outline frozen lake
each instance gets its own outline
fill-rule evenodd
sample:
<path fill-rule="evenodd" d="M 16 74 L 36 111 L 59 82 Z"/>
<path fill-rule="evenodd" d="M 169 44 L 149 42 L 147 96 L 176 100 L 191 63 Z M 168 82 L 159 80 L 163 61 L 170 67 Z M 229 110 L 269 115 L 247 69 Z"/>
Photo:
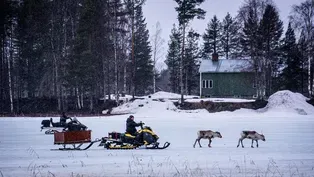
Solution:
<path fill-rule="evenodd" d="M 177 113 L 169 117 L 164 113 L 156 114 L 148 116 L 135 114 L 135 121 L 142 121 L 152 128 L 160 138 L 160 144 L 168 140 L 171 144 L 166 150 L 146 150 L 142 149 L 130 150 L 106 150 L 96 144 L 86 151 L 50 151 L 59 147 L 53 144 L 53 135 L 46 135 L 40 131 L 41 120 L 50 118 L 0 118 L 0 176 L 8 177 L 27 176 L 57 176 L 91 176 L 178 176 L 257 176 L 314 176 L 314 115 L 286 115 L 282 117 L 275 115 L 251 113 L 245 114 L 235 114 L 226 112 L 213 114 L 189 113 Z M 111 131 L 124 132 L 127 115 L 124 116 L 77 118 L 91 129 L 93 139 L 105 136 Z M 243 141 L 245 148 L 236 148 L 241 130 L 254 130 L 265 135 L 267 142 L 259 141 L 259 148 L 250 148 L 251 140 L 247 139 Z M 212 148 L 207 148 L 208 140 L 200 140 L 204 148 L 192 148 L 196 137 L 197 130 L 205 130 L 210 129 L 214 131 L 220 131 L 223 137 L 222 139 L 213 139 Z M 60 118 L 54 118 L 55 122 Z"/>

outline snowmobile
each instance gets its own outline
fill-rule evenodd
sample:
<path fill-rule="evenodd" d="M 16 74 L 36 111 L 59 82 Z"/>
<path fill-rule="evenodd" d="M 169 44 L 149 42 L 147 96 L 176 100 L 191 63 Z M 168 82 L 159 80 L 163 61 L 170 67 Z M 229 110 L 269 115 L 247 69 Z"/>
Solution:
<path fill-rule="evenodd" d="M 102 137 L 99 146 L 104 146 L 104 148 L 109 149 L 134 149 L 142 147 L 144 147 L 144 149 L 166 149 L 170 144 L 169 142 L 165 142 L 163 146 L 159 146 L 159 142 L 157 142 L 159 138 L 152 130 L 149 126 L 143 126 L 144 123 L 142 123 L 141 128 L 142 129 L 138 130 L 136 136 L 129 134 L 131 133 L 126 133 L 112 132 L 108 133 L 108 137 Z"/>
<path fill-rule="evenodd" d="M 42 125 L 41 127 L 41 131 L 45 129 L 48 129 L 45 132 L 45 134 L 54 134 L 56 132 L 61 131 L 65 128 L 66 124 L 65 125 L 61 125 L 60 122 L 53 122 L 53 120 L 51 117 L 50 119 L 44 120 L 42 120 L 41 125 Z M 69 119 L 72 121 L 72 118 Z"/>

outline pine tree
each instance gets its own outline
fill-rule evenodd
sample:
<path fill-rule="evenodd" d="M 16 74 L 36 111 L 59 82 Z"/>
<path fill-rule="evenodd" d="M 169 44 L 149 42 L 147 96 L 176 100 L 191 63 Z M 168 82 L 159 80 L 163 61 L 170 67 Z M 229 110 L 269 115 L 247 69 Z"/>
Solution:
<path fill-rule="evenodd" d="M 302 30 L 297 44 L 298 52 L 298 58 L 300 59 L 301 63 L 301 93 L 309 93 L 305 91 L 308 90 L 308 72 L 307 70 L 308 66 L 307 57 L 307 41 L 306 37 L 305 32 L 306 31 Z"/>
<path fill-rule="evenodd" d="M 238 55 L 240 48 L 239 42 L 240 38 L 239 36 L 239 32 L 238 32 L 240 28 L 239 26 L 229 13 L 228 12 L 222 23 L 221 34 L 221 41 L 222 45 L 223 53 L 226 59 L 228 59 L 231 57 L 235 57 Z"/>
<path fill-rule="evenodd" d="M 282 48 L 283 55 L 285 60 L 285 67 L 281 75 L 283 81 L 279 84 L 283 86 L 284 87 L 281 88 L 290 90 L 294 92 L 297 92 L 302 90 L 302 61 L 301 61 L 299 56 L 300 52 L 298 50 L 296 43 L 296 39 L 294 31 L 291 26 L 291 23 L 289 23 L 288 28 L 286 32 L 284 40 L 284 44 Z"/>
<path fill-rule="evenodd" d="M 255 76 L 255 80 L 257 88 L 257 95 L 258 99 L 263 99 L 264 95 L 264 91 L 262 87 L 262 80 L 260 76 L 260 72 L 261 64 L 259 56 L 259 38 L 258 29 L 259 27 L 258 22 L 258 18 L 252 7 L 248 9 L 248 11 L 246 19 L 248 19 L 244 22 L 244 26 L 242 29 L 241 36 L 240 40 L 242 48 L 242 54 L 243 56 L 247 56 L 251 58 L 254 68 Z"/>
<path fill-rule="evenodd" d="M 180 84 L 179 86 L 180 80 L 180 75 L 179 77 L 180 69 L 180 56 L 181 42 L 180 37 L 181 39 L 181 34 L 179 30 L 177 29 L 175 25 L 173 25 L 173 27 L 171 31 L 170 39 L 168 43 L 168 50 L 165 63 L 167 64 L 170 77 L 169 82 L 170 80 L 170 87 L 172 92 L 175 93 L 180 93 L 180 88 L 179 90 Z"/>
<path fill-rule="evenodd" d="M 183 65 L 185 50 L 185 38 L 186 28 L 189 22 L 195 18 L 196 17 L 199 19 L 204 19 L 206 13 L 207 12 L 200 8 L 197 8 L 206 0 L 175 0 L 175 1 L 178 5 L 179 6 L 174 8 L 178 13 L 178 19 L 180 27 L 182 27 L 183 32 L 182 39 L 182 46 L 180 68 L 180 87 L 181 99 L 181 103 L 185 102 L 184 101 L 183 92 L 184 92 L 183 75 Z"/>
<path fill-rule="evenodd" d="M 207 59 L 211 58 L 212 55 L 216 55 L 217 53 L 220 57 L 221 56 L 223 51 L 221 43 L 221 37 L 222 37 L 220 33 L 221 31 L 221 26 L 220 22 L 217 18 L 215 14 L 207 26 L 207 29 L 205 29 L 205 32 L 203 36 L 203 42 L 204 40 L 203 49 L 203 58 Z"/>
<path fill-rule="evenodd" d="M 278 12 L 273 5 L 268 4 L 266 7 L 263 17 L 261 20 L 259 28 L 261 47 L 263 55 L 262 69 L 264 77 L 263 82 L 265 83 L 263 84 L 266 89 L 266 95 L 269 96 L 272 94 L 273 90 L 273 84 L 275 84 L 273 80 L 273 78 L 277 77 L 278 75 L 278 68 L 277 64 L 279 59 L 279 54 L 280 50 L 279 45 L 280 40 L 283 30 L 283 23 L 279 18 L 279 14 Z"/>
<path fill-rule="evenodd" d="M 141 95 L 148 91 L 147 88 L 152 87 L 153 69 L 153 62 L 151 58 L 151 47 L 149 41 L 149 32 L 146 27 L 145 18 L 143 17 L 142 6 L 138 6 L 136 9 L 135 16 L 135 25 L 134 44 L 135 70 L 135 82 L 134 80 L 135 92 L 137 94 L 141 94 Z"/>
<path fill-rule="evenodd" d="M 19 64 L 21 77 L 20 82 L 26 86 L 27 97 L 34 98 L 38 93 L 38 87 L 45 71 L 46 64 L 44 59 L 45 49 L 48 48 L 48 34 L 47 32 L 49 28 L 48 24 L 49 22 L 49 6 L 47 1 L 42 1 L 38 2 L 34 0 L 26 0 L 21 4 L 21 9 L 19 14 L 18 29 L 20 57 Z"/>
<path fill-rule="evenodd" d="M 191 28 L 187 36 L 187 45 L 186 45 L 184 66 L 185 82 L 186 93 L 190 95 L 193 93 L 197 93 L 195 89 L 198 87 L 199 77 L 198 70 L 199 66 L 198 66 L 200 55 L 199 49 L 198 46 L 198 42 L 200 35 L 197 33 L 192 29 Z"/>
<path fill-rule="evenodd" d="M 314 32 L 313 28 L 314 14 L 314 0 L 304 0 L 306 1 L 302 2 L 298 5 L 294 5 L 292 8 L 292 14 L 290 17 L 292 22 L 296 28 L 303 32 L 306 40 L 306 51 L 307 51 L 306 55 L 308 60 L 307 63 L 308 70 L 307 73 L 308 78 L 307 80 L 308 94 L 311 98 L 312 97 L 314 96 L 314 68 L 313 70 L 314 65 L 313 60 L 314 52 Z"/>
<path fill-rule="evenodd" d="M 83 93 L 88 93 L 87 97 L 89 97 L 90 103 L 89 107 L 92 112 L 93 108 L 93 102 L 95 95 L 95 87 L 97 84 L 98 72 L 101 68 L 96 68 L 102 65 L 99 59 L 96 55 L 97 40 L 95 40 L 97 35 L 98 23 L 100 8 L 101 6 L 96 1 L 90 0 L 85 0 L 82 7 L 77 35 L 71 59 L 68 66 L 69 75 L 68 77 L 69 81 L 75 90 L 78 90 L 78 94 Z M 79 103 L 76 104 L 80 105 Z"/>

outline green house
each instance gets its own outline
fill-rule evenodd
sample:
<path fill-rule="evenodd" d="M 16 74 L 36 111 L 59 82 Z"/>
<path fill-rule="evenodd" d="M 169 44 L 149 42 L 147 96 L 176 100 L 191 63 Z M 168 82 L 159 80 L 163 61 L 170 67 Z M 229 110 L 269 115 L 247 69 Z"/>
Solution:
<path fill-rule="evenodd" d="M 240 59 L 219 59 L 214 60 L 208 59 L 206 60 L 202 60 L 200 66 L 199 70 L 200 74 L 200 97 L 215 97 L 220 98 L 224 97 L 249 98 L 256 98 L 257 92 L 255 82 L 255 73 L 252 64 L 250 60 Z"/>

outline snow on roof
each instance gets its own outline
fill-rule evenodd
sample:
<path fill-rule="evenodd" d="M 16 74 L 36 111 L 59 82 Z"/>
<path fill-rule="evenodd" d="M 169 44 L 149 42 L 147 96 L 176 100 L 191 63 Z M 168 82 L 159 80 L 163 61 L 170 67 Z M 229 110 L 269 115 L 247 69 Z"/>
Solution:
<path fill-rule="evenodd" d="M 253 70 L 253 66 L 250 60 L 242 59 L 219 59 L 218 61 L 214 61 L 209 59 L 206 59 L 201 61 L 199 72 L 203 72 L 201 73 L 208 72 L 214 73 L 218 72 L 222 73 L 229 72 L 252 72 Z"/>
<path fill-rule="evenodd" d="M 157 92 L 153 94 L 149 95 L 152 97 L 150 98 L 157 99 L 179 99 L 181 98 L 181 94 L 174 93 L 168 92 L 161 91 Z M 184 95 L 185 100 L 187 98 L 196 98 L 197 96 L 197 98 L 200 96 L 192 95 Z M 146 95 L 145 97 L 147 97 Z"/>
<path fill-rule="evenodd" d="M 268 100 L 268 103 L 265 108 L 264 108 L 257 110 L 260 112 L 293 112 L 298 114 L 305 115 L 314 114 L 314 107 L 310 104 L 305 101 L 309 99 L 308 98 L 299 93 L 295 93 L 288 90 L 282 90 L 284 91 L 279 91 L 270 96 Z"/>

